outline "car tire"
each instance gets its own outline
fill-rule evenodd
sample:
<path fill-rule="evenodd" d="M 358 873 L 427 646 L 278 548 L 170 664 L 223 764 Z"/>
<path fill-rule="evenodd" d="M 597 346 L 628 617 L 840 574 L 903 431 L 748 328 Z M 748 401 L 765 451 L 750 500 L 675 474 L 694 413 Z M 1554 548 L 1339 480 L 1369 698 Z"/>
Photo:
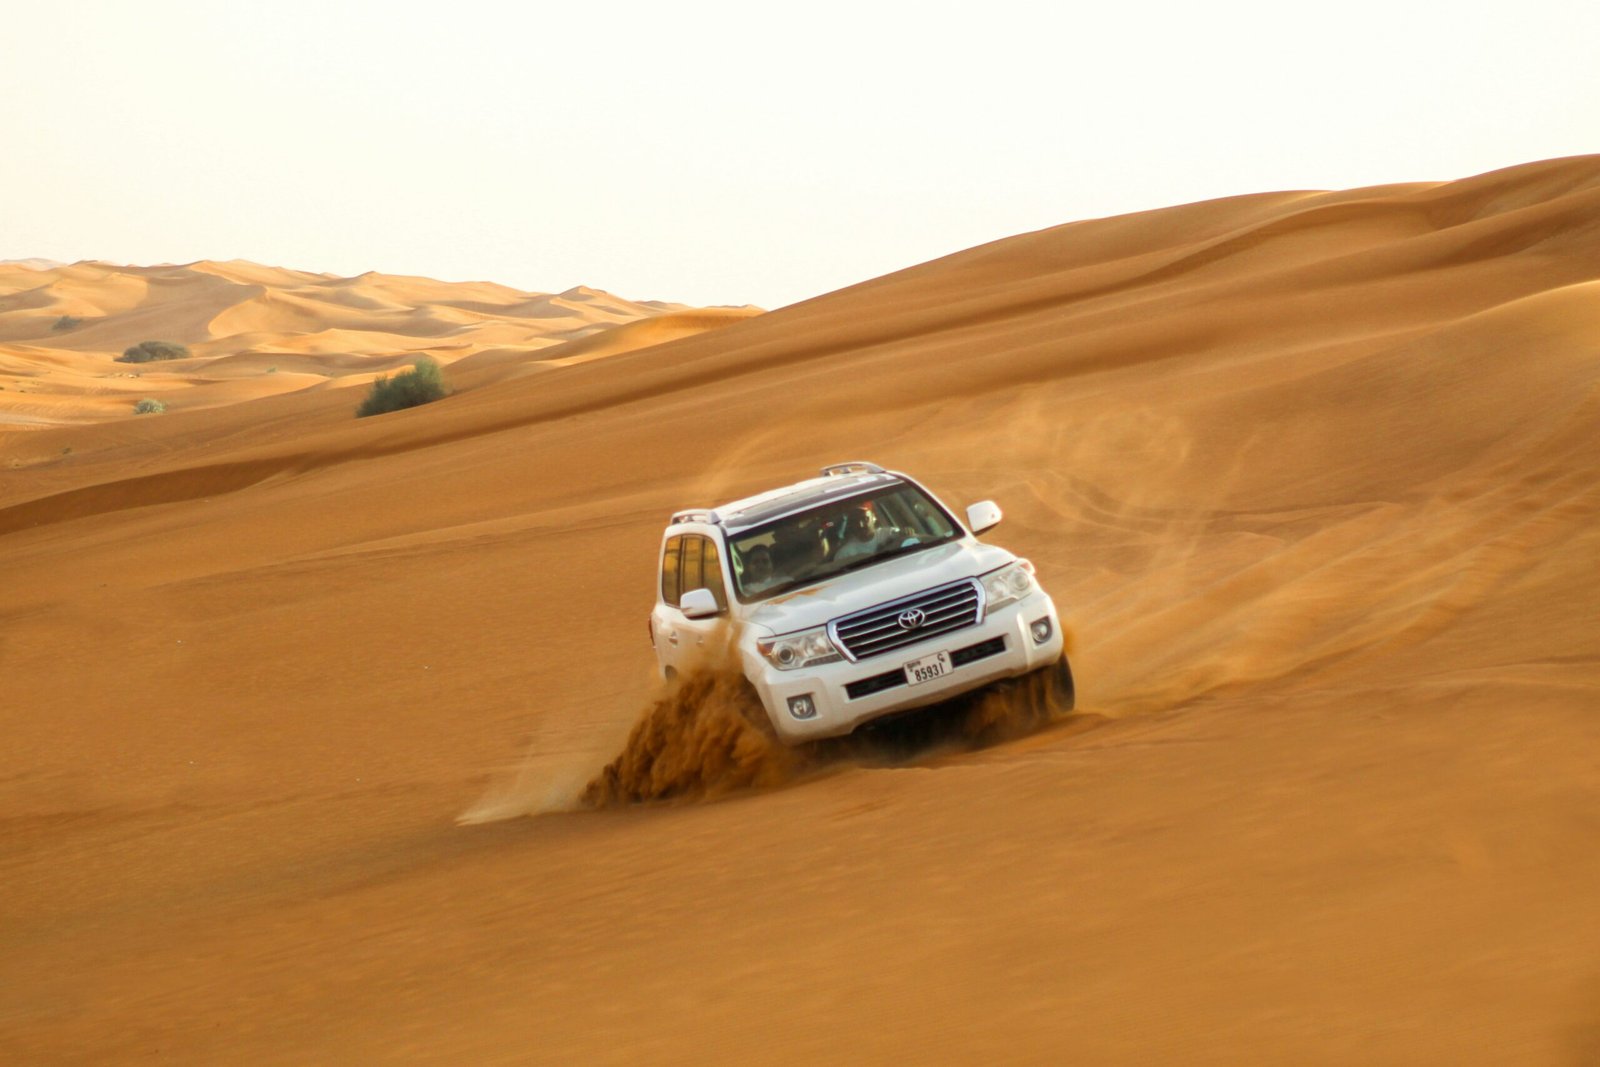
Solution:
<path fill-rule="evenodd" d="M 1075 705 L 1075 683 L 1067 656 L 1063 654 L 1056 663 L 1042 670 L 1048 672 L 1049 688 L 1052 699 L 1061 711 L 1072 711 Z"/>

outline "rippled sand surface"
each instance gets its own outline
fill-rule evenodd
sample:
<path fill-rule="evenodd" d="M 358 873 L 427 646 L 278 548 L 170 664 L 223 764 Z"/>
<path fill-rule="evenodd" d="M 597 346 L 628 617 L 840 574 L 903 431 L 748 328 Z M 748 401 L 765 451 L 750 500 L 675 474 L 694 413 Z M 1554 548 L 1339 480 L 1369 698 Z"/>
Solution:
<path fill-rule="evenodd" d="M 1248 196 L 1070 225 L 1010 238 L 770 313 L 651 308 L 554 345 L 503 323 L 451 334 L 481 309 L 383 285 L 351 282 L 345 302 L 309 298 L 332 281 L 261 279 L 251 264 L 58 276 L 56 294 L 0 294 L 0 548 L 6 567 L 0 646 L 0 1059 L 15 1063 L 646 1063 L 763 1062 L 1588 1063 L 1600 1048 L 1600 156 L 1537 163 L 1451 183 Z M 953 506 L 993 497 L 1007 513 L 990 538 L 1032 559 L 1070 627 L 1079 711 L 1017 738 L 745 777 L 699 801 L 565 811 L 660 700 L 644 631 L 660 529 L 673 508 L 714 504 L 859 457 L 916 474 Z M 40 315 L 128 315 L 162 284 L 210 292 L 194 384 L 173 387 L 168 413 L 142 417 L 62 383 L 143 336 L 108 334 L 78 352 L 39 339 Z M 438 405 L 356 421 L 353 389 L 421 338 L 361 346 L 413 317 L 473 347 L 448 364 L 459 391 Z M 265 360 L 322 386 L 265 390 Z M 205 346 L 244 335 L 274 337 L 236 358 Z"/>

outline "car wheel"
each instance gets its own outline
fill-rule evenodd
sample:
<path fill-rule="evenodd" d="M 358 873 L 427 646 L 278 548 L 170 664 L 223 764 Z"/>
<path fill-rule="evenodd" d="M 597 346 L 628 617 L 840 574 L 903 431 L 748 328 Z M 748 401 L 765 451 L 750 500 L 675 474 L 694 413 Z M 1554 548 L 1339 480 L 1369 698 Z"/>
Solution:
<path fill-rule="evenodd" d="M 1072 711 L 1075 705 L 1075 684 L 1069 662 L 1064 653 L 1055 664 L 1042 670 L 1048 672 L 1049 687 L 1051 696 L 1061 711 Z"/>

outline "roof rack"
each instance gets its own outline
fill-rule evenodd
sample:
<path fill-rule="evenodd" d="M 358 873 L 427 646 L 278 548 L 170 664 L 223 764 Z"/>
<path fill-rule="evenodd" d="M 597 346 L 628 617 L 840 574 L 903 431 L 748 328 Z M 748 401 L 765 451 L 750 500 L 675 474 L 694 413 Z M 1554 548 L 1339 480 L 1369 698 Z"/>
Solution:
<path fill-rule="evenodd" d="M 870 474 L 883 473 L 883 468 L 873 463 L 862 461 L 851 461 L 822 467 L 821 476 L 826 477 L 841 476 L 856 473 L 866 473 Z"/>
<path fill-rule="evenodd" d="M 692 509 L 674 513 L 671 520 L 671 524 L 677 524 L 690 522 L 712 524 L 720 524 L 721 520 L 716 511 L 708 509 Z"/>

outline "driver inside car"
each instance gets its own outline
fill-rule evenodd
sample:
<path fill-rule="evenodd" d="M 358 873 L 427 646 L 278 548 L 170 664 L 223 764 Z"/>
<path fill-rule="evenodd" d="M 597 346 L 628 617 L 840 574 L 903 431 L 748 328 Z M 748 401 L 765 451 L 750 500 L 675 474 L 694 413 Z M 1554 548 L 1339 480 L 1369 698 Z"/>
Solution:
<path fill-rule="evenodd" d="M 892 538 L 891 530 L 879 528 L 876 512 L 870 503 L 864 503 L 847 511 L 843 524 L 843 543 L 832 558 L 837 563 L 868 557 L 874 554 Z"/>

